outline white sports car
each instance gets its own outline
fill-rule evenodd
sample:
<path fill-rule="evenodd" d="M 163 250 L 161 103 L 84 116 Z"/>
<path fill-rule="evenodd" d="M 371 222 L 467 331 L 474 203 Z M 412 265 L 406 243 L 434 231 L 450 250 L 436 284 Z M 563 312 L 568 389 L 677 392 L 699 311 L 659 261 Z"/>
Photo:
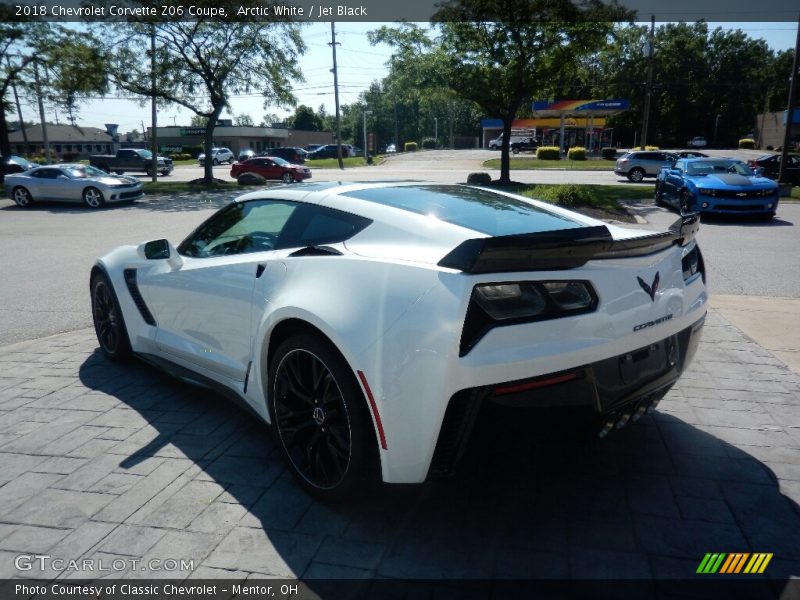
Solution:
<path fill-rule="evenodd" d="M 90 273 L 94 324 L 102 350 L 113 360 L 133 354 L 186 380 L 213 387 L 241 401 L 271 425 L 294 475 L 309 492 L 330 499 L 348 494 L 374 464 L 386 482 L 413 483 L 452 469 L 466 442 L 480 403 L 492 401 L 532 407 L 582 405 L 596 412 L 601 435 L 640 416 L 659 401 L 691 361 L 707 311 L 704 264 L 694 237 L 699 221 L 683 216 L 670 231 L 657 232 L 619 228 L 542 202 L 478 187 L 418 183 L 296 184 L 244 195 L 205 221 L 175 249 L 166 239 L 117 248 L 98 260 Z"/>
<path fill-rule="evenodd" d="M 33 168 L 20 173 L 6 176 L 4 183 L 7 195 L 19 206 L 25 208 L 30 207 L 37 200 L 64 202 L 82 202 L 89 208 L 99 208 L 107 203 L 133 201 L 143 196 L 143 185 L 137 178 L 120 175 L 112 175 L 91 166 L 78 163 L 68 163 Z"/>

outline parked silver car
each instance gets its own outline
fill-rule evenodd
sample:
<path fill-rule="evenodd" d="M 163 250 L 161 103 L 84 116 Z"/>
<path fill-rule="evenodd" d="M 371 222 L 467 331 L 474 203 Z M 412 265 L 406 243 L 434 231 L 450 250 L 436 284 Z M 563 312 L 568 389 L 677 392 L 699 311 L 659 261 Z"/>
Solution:
<path fill-rule="evenodd" d="M 236 161 L 236 158 L 230 149 L 226 148 L 211 148 L 211 161 L 214 166 L 225 162 L 232 164 Z M 198 155 L 198 163 L 202 166 L 204 165 L 206 156 L 204 152 Z"/>
<path fill-rule="evenodd" d="M 5 176 L 5 186 L 7 195 L 20 207 L 28 207 L 36 200 L 75 202 L 82 202 L 90 208 L 99 208 L 108 202 L 132 201 L 143 196 L 143 185 L 137 178 L 123 175 L 111 175 L 89 165 L 68 163 L 38 167 L 16 174 Z"/>
<path fill-rule="evenodd" d="M 679 157 L 671 152 L 657 151 L 636 151 L 626 153 L 616 161 L 614 172 L 618 175 L 627 177 L 631 182 L 640 182 L 647 176 L 652 177 L 656 177 L 663 166 L 671 166 Z"/>

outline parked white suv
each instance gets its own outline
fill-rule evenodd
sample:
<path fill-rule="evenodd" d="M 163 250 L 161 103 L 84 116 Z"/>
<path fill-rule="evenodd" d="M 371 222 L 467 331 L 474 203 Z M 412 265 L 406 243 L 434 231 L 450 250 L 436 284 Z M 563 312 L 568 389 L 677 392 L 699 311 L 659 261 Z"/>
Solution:
<path fill-rule="evenodd" d="M 489 149 L 494 150 L 500 150 L 502 146 L 503 140 L 503 134 L 494 139 L 489 142 Z M 509 147 L 516 143 L 522 143 L 530 139 L 531 136 L 512 135 L 510 139 Z"/>
<path fill-rule="evenodd" d="M 232 164 L 236 161 L 235 157 L 231 150 L 227 148 L 212 148 L 211 152 L 212 162 L 213 166 L 225 162 Z M 198 161 L 199 165 L 203 166 L 205 161 L 206 155 L 202 153 L 198 155 Z"/>

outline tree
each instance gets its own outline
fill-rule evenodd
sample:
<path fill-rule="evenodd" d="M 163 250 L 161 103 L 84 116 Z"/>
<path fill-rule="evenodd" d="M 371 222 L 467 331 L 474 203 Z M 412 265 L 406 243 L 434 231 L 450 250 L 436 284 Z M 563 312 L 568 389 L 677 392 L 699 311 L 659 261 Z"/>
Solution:
<path fill-rule="evenodd" d="M 249 114 L 242 113 L 242 114 L 236 116 L 234 121 L 236 126 L 247 126 L 251 127 L 254 126 L 254 122 L 252 118 Z"/>
<path fill-rule="evenodd" d="M 196 115 L 191 116 L 190 122 L 190 126 L 194 128 L 200 128 L 200 127 L 204 128 L 207 126 L 209 119 L 207 116 L 201 115 Z"/>
<path fill-rule="evenodd" d="M 69 30 L 56 24 L 2 22 L 5 7 L 0 7 L 0 155 L 10 154 L 6 116 L 6 112 L 10 105 L 8 93 L 14 84 L 31 95 L 41 94 L 44 100 L 67 111 L 70 121 L 74 123 L 82 96 L 91 93 L 105 94 L 107 87 L 107 79 L 102 66 L 104 62 L 96 40 L 87 32 Z M 40 85 L 36 87 L 33 76 L 34 64 L 41 72 Z"/>
<path fill-rule="evenodd" d="M 569 0 L 449 0 L 433 17 L 439 25 L 440 72 L 447 86 L 456 93 L 477 103 L 488 116 L 501 119 L 503 123 L 503 138 L 500 183 L 510 183 L 509 145 L 512 123 L 523 103 L 535 94 L 540 97 L 567 71 L 583 57 L 591 54 L 607 44 L 613 32 L 613 22 L 632 19 L 633 13 L 616 5 L 605 5 L 598 0 L 586 0 L 579 8 Z"/>
<path fill-rule="evenodd" d="M 287 119 L 287 123 L 291 129 L 310 131 L 320 131 L 324 130 L 324 123 L 322 118 L 314 112 L 313 108 L 301 104 L 296 109 L 294 115 Z"/>
<path fill-rule="evenodd" d="M 305 49 L 297 24 L 286 22 L 235 22 L 199 18 L 190 22 L 128 23 L 119 34 L 127 37 L 127 43 L 117 44 L 119 40 L 110 40 L 109 51 L 112 55 L 112 74 L 117 87 L 145 96 L 152 95 L 164 101 L 185 107 L 197 115 L 208 119 L 205 125 L 204 145 L 206 154 L 210 155 L 214 129 L 224 108 L 229 107 L 230 94 L 247 93 L 254 89 L 261 90 L 266 103 L 287 105 L 294 102 L 290 81 L 302 81 L 297 58 Z M 156 37 L 156 86 L 151 82 L 150 59 L 150 34 Z M 212 163 L 206 160 L 203 182 L 213 183 Z M 235 15 L 237 10 L 232 6 L 227 9 Z"/>

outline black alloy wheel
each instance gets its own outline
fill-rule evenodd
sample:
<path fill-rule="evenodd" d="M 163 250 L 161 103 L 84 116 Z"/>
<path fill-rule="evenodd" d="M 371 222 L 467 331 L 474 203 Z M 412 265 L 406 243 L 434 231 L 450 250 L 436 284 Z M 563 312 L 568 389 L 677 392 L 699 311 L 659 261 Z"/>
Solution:
<path fill-rule="evenodd" d="M 681 214 L 688 214 L 690 211 L 690 205 L 691 195 L 687 189 L 683 189 L 680 193 L 679 198 L 679 210 Z"/>
<path fill-rule="evenodd" d="M 103 351 L 110 360 L 118 361 L 128 357 L 131 353 L 130 343 L 120 308 L 115 294 L 106 276 L 98 273 L 93 276 L 90 284 L 93 320 L 98 341 Z"/>
<path fill-rule="evenodd" d="M 368 440 L 373 439 L 368 428 L 370 424 L 365 401 L 355 378 L 341 355 L 328 344 L 313 336 L 304 334 L 290 338 L 280 345 L 272 360 L 270 370 L 270 414 L 273 428 L 282 451 L 295 477 L 308 492 L 324 500 L 339 500 L 350 494 L 362 481 L 370 453 Z"/>
<path fill-rule="evenodd" d="M 282 179 L 283 183 L 290 184 L 294 182 L 294 178 L 291 173 L 287 172 L 285 172 L 282 177 Z"/>
<path fill-rule="evenodd" d="M 661 188 L 660 182 L 657 181 L 655 188 L 655 204 L 660 207 L 664 207 L 665 205 L 663 198 L 663 192 Z"/>

